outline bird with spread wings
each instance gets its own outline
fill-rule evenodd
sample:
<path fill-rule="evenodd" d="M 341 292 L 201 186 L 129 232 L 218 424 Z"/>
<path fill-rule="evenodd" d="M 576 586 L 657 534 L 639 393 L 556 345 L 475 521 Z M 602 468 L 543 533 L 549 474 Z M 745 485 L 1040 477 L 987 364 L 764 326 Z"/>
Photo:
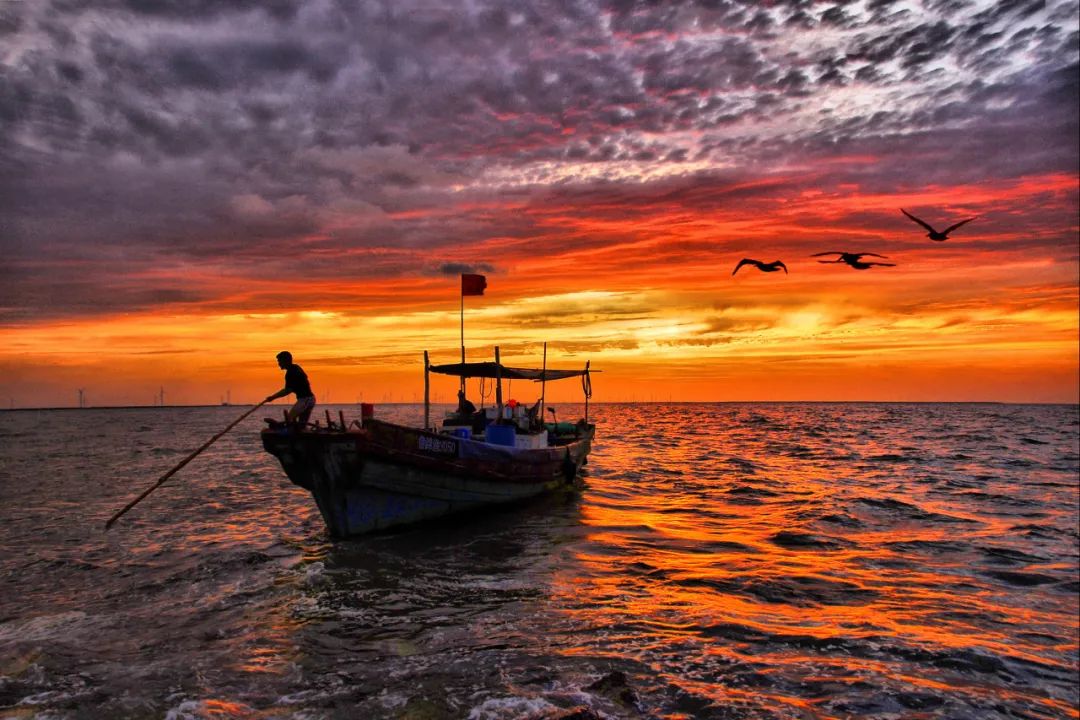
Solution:
<path fill-rule="evenodd" d="M 733 277 L 737 273 L 739 269 L 746 265 L 751 265 L 756 267 L 763 272 L 775 272 L 781 269 L 788 275 L 788 270 L 782 261 L 777 260 L 767 263 L 761 261 L 748 258 L 743 258 L 736 266 L 732 273 Z"/>
<path fill-rule="evenodd" d="M 949 233 L 976 218 L 974 217 L 963 220 L 952 225 L 941 231 L 935 230 L 931 225 L 901 208 L 901 212 L 910 219 L 924 228 L 928 231 L 927 237 L 932 240 L 937 241 L 945 241 Z"/>
<path fill-rule="evenodd" d="M 838 257 L 833 260 L 819 260 L 818 262 L 823 264 L 838 263 L 846 264 L 855 269 L 860 270 L 865 270 L 875 266 L 882 266 L 895 267 L 894 263 L 884 263 L 869 261 L 864 262 L 860 259 L 867 256 L 885 259 L 888 257 L 873 253 L 852 253 L 833 251 L 831 252 L 824 252 L 811 255 L 811 257 L 819 257 L 829 255 L 837 255 Z"/>

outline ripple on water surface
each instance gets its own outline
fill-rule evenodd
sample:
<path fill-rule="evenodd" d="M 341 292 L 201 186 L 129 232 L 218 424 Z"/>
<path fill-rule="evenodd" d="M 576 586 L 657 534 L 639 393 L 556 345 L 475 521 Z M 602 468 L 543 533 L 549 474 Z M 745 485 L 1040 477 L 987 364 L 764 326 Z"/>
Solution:
<path fill-rule="evenodd" d="M 310 497 L 292 485 L 258 443 L 258 418 L 246 420 L 105 534 L 100 527 L 110 514 L 237 415 L 237 408 L 0 412 L 0 565 L 6 590 L 0 598 L 0 709 L 5 717 L 540 718 L 578 713 L 578 717 L 763 718 L 847 717 L 1076 718 L 1079 412 L 1072 406 L 809 404 L 593 405 L 599 432 L 581 493 L 395 533 L 330 543 Z M 420 407 L 379 407 L 386 418 L 417 421 Z"/>

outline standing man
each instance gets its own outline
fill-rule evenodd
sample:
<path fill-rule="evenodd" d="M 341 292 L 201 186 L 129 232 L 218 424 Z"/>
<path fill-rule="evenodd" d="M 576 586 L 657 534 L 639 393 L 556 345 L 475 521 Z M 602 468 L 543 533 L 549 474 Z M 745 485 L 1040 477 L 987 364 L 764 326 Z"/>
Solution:
<path fill-rule="evenodd" d="M 315 406 L 316 399 L 311 389 L 307 375 L 299 365 L 294 363 L 290 351 L 281 351 L 276 357 L 279 367 L 285 371 L 285 384 L 282 389 L 266 398 L 267 403 L 291 393 L 296 394 L 296 402 L 288 412 L 287 417 L 289 423 L 305 426 Z"/>

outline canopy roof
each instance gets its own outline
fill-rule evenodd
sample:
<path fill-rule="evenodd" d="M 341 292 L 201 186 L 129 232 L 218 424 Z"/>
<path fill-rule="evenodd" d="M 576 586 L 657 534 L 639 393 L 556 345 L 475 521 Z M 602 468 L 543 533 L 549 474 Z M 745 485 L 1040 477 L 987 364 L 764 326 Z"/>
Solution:
<path fill-rule="evenodd" d="M 581 376 L 596 371 L 584 369 L 578 370 L 526 369 L 509 367 L 492 362 L 477 362 L 475 363 L 458 363 L 429 366 L 429 371 L 435 373 L 463 377 L 497 378 L 497 373 L 503 379 L 518 379 L 538 381 L 549 381 Z"/>

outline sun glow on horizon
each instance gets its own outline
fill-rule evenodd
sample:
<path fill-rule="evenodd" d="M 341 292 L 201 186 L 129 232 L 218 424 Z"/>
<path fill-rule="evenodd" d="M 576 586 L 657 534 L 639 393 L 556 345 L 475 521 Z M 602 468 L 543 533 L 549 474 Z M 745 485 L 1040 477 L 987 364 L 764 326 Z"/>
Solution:
<path fill-rule="evenodd" d="M 927 305 L 915 310 L 854 302 L 844 293 L 815 297 L 804 284 L 779 286 L 760 274 L 739 285 L 765 295 L 745 302 L 699 287 L 672 291 L 584 290 L 553 294 L 497 296 L 511 286 L 504 277 L 490 276 L 490 295 L 466 302 L 466 346 L 470 359 L 490 359 L 497 344 L 507 364 L 538 365 L 544 341 L 550 367 L 576 367 L 586 359 L 605 373 L 594 381 L 599 401 L 660 396 L 680 400 L 767 399 L 828 399 L 828 391 L 842 399 L 964 399 L 980 376 L 986 388 L 1007 375 L 996 368 L 1012 365 L 1012 371 L 1036 368 L 1044 380 L 1034 398 L 1067 401 L 1077 393 L 1077 382 L 1066 380 L 1077 365 L 1077 304 L 1066 297 L 1027 308 L 1022 288 L 1016 300 L 964 307 Z M 45 375 L 58 374 L 84 385 L 98 385 L 99 404 L 142 404 L 159 386 L 168 385 L 189 402 L 213 402 L 228 387 L 235 398 L 264 395 L 279 382 L 272 355 L 289 347 L 312 376 L 314 385 L 330 398 L 385 397 L 414 398 L 422 372 L 421 351 L 430 350 L 433 362 L 451 362 L 459 354 L 459 309 L 361 313 L 311 309 L 291 312 L 124 316 L 0 330 L 9 352 L 4 370 L 17 373 L 45 404 L 70 404 L 70 399 L 46 392 Z M 927 378 L 901 393 L 869 383 L 837 393 L 850 369 L 897 366 Z M 985 392 L 967 399 L 1017 399 L 1016 390 L 1003 393 Z M 553 401 L 574 401 L 576 389 L 561 390 L 553 385 Z M 110 386 L 100 379 L 118 375 L 123 379 Z M 1051 382 L 1067 383 L 1047 396 Z M 450 386 L 438 390 L 449 398 Z"/>
<path fill-rule="evenodd" d="M 594 380 L 597 401 L 657 398 L 680 400 L 917 399 L 1079 401 L 1077 256 L 1025 251 L 1015 212 L 1003 213 L 995 208 L 1040 202 L 1064 219 L 1076 197 L 1076 177 L 1051 174 L 1021 180 L 894 193 L 864 193 L 858 188 L 786 188 L 790 175 L 725 186 L 724 191 L 751 198 L 735 208 L 697 192 L 636 205 L 633 196 L 523 207 L 540 236 L 536 238 L 491 237 L 471 248 L 476 257 L 500 257 L 503 265 L 489 270 L 485 296 L 464 298 L 465 344 L 469 359 L 492 359 L 496 345 L 508 364 L 539 366 L 546 341 L 549 367 L 579 367 L 587 360 L 604 373 Z M 12 406 L 72 405 L 73 387 L 90 387 L 95 404 L 148 404 L 164 386 L 177 403 L 213 403 L 229 392 L 236 402 L 264 396 L 279 386 L 275 352 L 289 348 L 309 372 L 320 400 L 368 397 L 414 400 L 422 383 L 422 353 L 428 350 L 434 363 L 459 359 L 461 319 L 456 275 L 361 275 L 317 282 L 247 279 L 238 268 L 219 276 L 185 266 L 177 270 L 154 269 L 153 282 L 210 289 L 218 282 L 231 292 L 214 302 L 187 301 L 168 307 L 0 326 L 0 373 L 14 381 L 4 389 Z M 931 243 L 897 209 L 936 202 L 946 212 L 978 218 L 948 243 Z M 812 252 L 873 249 L 897 265 L 863 272 L 819 262 Z M 745 256 L 785 260 L 789 273 L 764 274 L 748 267 L 732 277 L 734 263 Z M 552 401 L 576 402 L 581 389 L 555 383 L 549 390 Z M 374 260 L 415 261 L 417 253 L 371 249 Z M 496 213 L 499 206 L 468 200 L 467 212 Z M 1064 227 L 1035 231 L 1076 238 L 1077 222 Z M 450 398 L 454 389 L 441 379 L 432 383 L 436 396 Z M 847 218 L 854 214 L 869 219 L 854 226 Z M 440 218 L 464 210 L 439 209 Z"/>

